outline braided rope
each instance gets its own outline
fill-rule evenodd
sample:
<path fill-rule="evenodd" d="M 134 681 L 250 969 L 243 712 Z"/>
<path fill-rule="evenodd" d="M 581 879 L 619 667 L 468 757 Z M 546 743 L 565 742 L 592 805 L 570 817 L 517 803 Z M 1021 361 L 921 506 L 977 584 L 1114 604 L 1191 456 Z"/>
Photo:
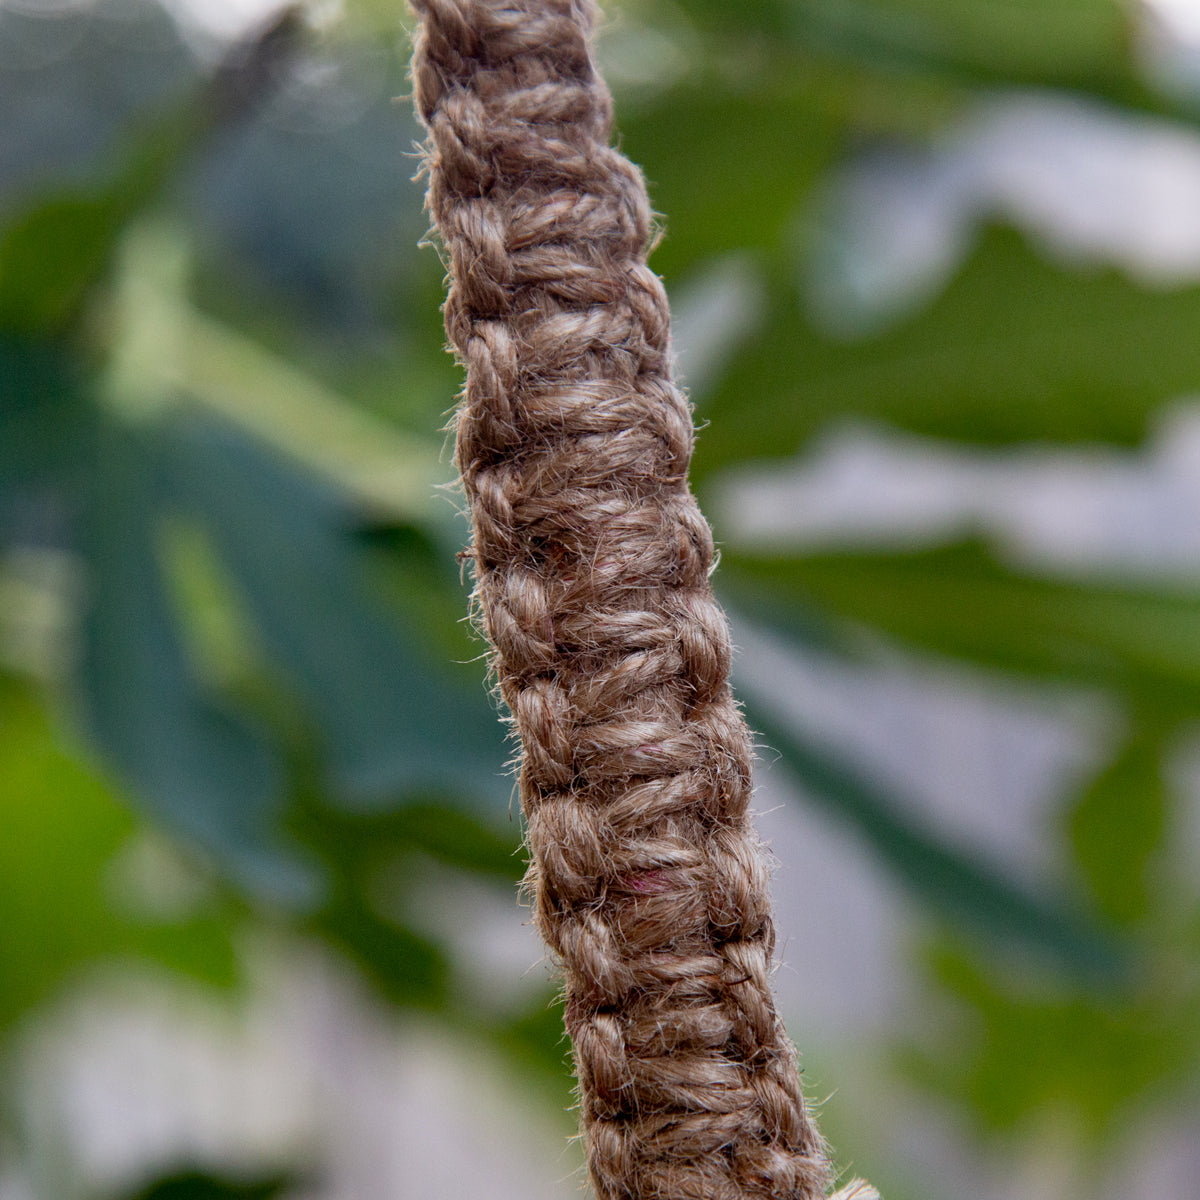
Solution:
<path fill-rule="evenodd" d="M 563 968 L 590 1174 L 599 1200 L 809 1200 L 824 1194 L 830 1172 L 769 987 L 774 943 L 765 857 L 750 820 L 752 744 L 728 684 L 730 631 L 709 587 L 713 539 L 686 482 L 694 432 L 688 403 L 671 380 L 667 295 L 645 261 L 652 219 L 640 171 L 610 146 L 611 99 L 592 62 L 592 0 L 412 0 L 421 19 L 412 67 L 417 108 L 427 130 L 428 203 L 450 264 L 445 328 L 468 373 L 457 417 L 457 460 L 473 520 L 474 606 L 493 648 L 493 669 L 522 743 L 520 794 L 527 821 L 536 924 Z M 855 1182 L 839 1200 L 878 1200 L 873 1190 Z"/>

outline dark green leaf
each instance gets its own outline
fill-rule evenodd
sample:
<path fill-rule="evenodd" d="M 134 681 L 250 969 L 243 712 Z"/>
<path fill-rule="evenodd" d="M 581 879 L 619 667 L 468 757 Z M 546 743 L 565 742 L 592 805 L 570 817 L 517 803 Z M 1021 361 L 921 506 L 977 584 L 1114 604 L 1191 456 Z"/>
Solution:
<path fill-rule="evenodd" d="M 287 9 L 247 45 L 238 45 L 203 87 L 150 120 L 113 155 L 117 165 L 101 187 L 54 190 L 30 202 L 0 231 L 0 329 L 25 334 L 60 334 L 78 318 L 88 292 L 104 274 L 114 254 L 119 237 L 132 217 L 158 199 L 163 187 L 207 135 L 241 116 L 278 74 L 278 59 L 292 50 L 298 33 L 298 19 Z"/>
<path fill-rule="evenodd" d="M 568 1108 L 574 1081 L 570 1047 L 566 1032 L 561 993 L 541 996 L 524 1012 L 511 1019 L 490 1026 L 488 1033 L 501 1050 L 545 1092 L 550 1103 L 560 1109 Z"/>
<path fill-rule="evenodd" d="M 293 1178 L 277 1175 L 246 1180 L 220 1177 L 198 1170 L 193 1171 L 185 1170 L 157 1180 L 138 1190 L 129 1200 L 272 1200 L 294 1187 L 296 1182 Z"/>
<path fill-rule="evenodd" d="M 99 0 L 87 6 L 0 6 L 0 110 L 6 134 L 0 142 L 0 200 L 6 213 L 23 210 L 34 192 L 87 180 L 112 164 L 114 148 L 122 130 L 138 126 L 148 113 L 163 111 L 177 101 L 183 86 L 194 86 L 200 72 L 171 15 L 156 0 Z"/>
<path fill-rule="evenodd" d="M 832 617 L 880 631 L 909 646 L 1008 671 L 1122 691 L 1186 712 L 1200 708 L 1200 596 L 1188 590 L 1173 592 L 1045 579 L 1007 569 L 979 547 L 970 545 L 912 553 L 872 554 L 843 553 L 804 557 L 758 557 L 726 551 L 722 567 L 745 594 L 760 587 L 777 614 L 793 598 L 807 608 L 816 605 Z"/>
<path fill-rule="evenodd" d="M 116 236 L 128 214 L 115 197 L 78 195 L 48 199 L 8 226 L 0 243 L 0 327 L 24 333 L 61 330 L 78 309 L 86 290 L 106 267 Z"/>
<path fill-rule="evenodd" d="M 778 291 L 768 325 L 736 360 L 724 382 L 704 404 L 709 427 L 698 441 L 695 468 L 700 475 L 729 463 L 795 454 L 814 433 L 834 423 L 866 419 L 937 437 L 1007 444 L 1029 441 L 1137 443 L 1144 437 L 1149 417 L 1165 402 L 1195 389 L 1200 378 L 1200 289 L 1194 286 L 1148 291 L 1110 269 L 1062 269 L 1033 252 L 1014 232 L 991 230 L 958 276 L 928 309 L 868 340 L 836 343 L 813 330 L 801 312 L 794 288 Z"/>
<path fill-rule="evenodd" d="M 888 799 L 880 786 L 756 705 L 749 705 L 748 720 L 782 756 L 784 762 L 804 788 L 804 795 L 835 817 L 852 825 L 879 861 L 886 865 L 942 922 L 1050 956 L 1061 965 L 1089 978 L 1118 976 L 1128 967 L 1123 950 L 1103 931 L 1061 899 L 1031 893 L 976 856 L 955 849 L 901 811 Z"/>
<path fill-rule="evenodd" d="M 102 752 L 138 800 L 172 828 L 214 852 L 251 889 L 291 903 L 311 902 L 318 883 L 310 866 L 276 842 L 284 785 L 279 759 L 264 731 L 216 701 L 200 684 L 188 660 L 164 586 L 156 548 L 156 518 L 160 496 L 156 480 L 157 450 L 155 439 L 105 425 L 96 442 L 95 492 L 89 497 L 83 541 L 88 568 L 88 601 L 83 619 L 79 690 L 86 725 Z"/>
<path fill-rule="evenodd" d="M 951 946 L 935 948 L 930 964 L 933 977 L 968 1022 L 947 1024 L 945 1040 L 938 1051 L 908 1049 L 901 1063 L 917 1081 L 975 1118 L 985 1131 L 1041 1131 L 1060 1120 L 1068 1120 L 1088 1142 L 1111 1152 L 1139 1115 L 1152 1113 L 1170 1091 L 1186 1089 L 1195 1075 L 1200 1021 L 1194 996 L 1179 997 L 1175 989 L 1104 1000 L 1088 990 L 1047 989 L 1043 983 L 1028 984 Z"/>
<path fill-rule="evenodd" d="M 90 416 L 79 366 L 62 346 L 0 336 L 0 543 L 9 540 L 51 544 L 64 536 L 68 486 L 84 466 L 83 453 Z"/>
<path fill-rule="evenodd" d="M 375 913 L 356 894 L 340 894 L 310 922 L 310 927 L 353 959 L 386 998 L 396 1005 L 434 1010 L 446 1007 L 449 995 L 449 967 L 441 947 L 429 939 Z"/>
<path fill-rule="evenodd" d="M 45 343 L 0 335 L 0 475 L 13 476 L 47 472 L 57 461 L 64 447 L 73 445 L 77 440 L 76 425 L 81 421 L 84 407 L 79 365 L 67 348 L 53 343 Z"/>
<path fill-rule="evenodd" d="M 291 361 L 360 371 L 391 343 L 398 330 L 437 318 L 442 283 L 435 259 L 417 248 L 427 224 L 421 201 L 424 187 L 413 179 L 410 149 L 422 136 L 409 105 L 397 105 L 392 98 L 405 87 L 405 63 L 378 45 L 332 41 L 321 46 L 322 77 L 288 89 L 279 107 L 264 112 L 206 154 L 189 190 L 188 213 L 199 237 L 201 305 L 260 337 L 282 332 L 273 303 L 281 302 L 293 316 Z M 442 374 L 450 366 L 438 339 L 406 339 L 403 389 L 388 374 L 384 406 L 409 405 L 422 393 L 414 384 L 416 360 L 429 354 Z M 428 272 L 435 287 L 427 294 L 418 277 Z M 432 430 L 446 404 L 427 413 Z M 356 339 L 355 354 L 345 355 L 345 337 Z M 340 116 L 347 108 L 358 114 L 349 122 Z M 318 353 L 332 344 L 334 355 Z"/>
<path fill-rule="evenodd" d="M 377 860 L 417 852 L 463 870 L 489 875 L 507 882 L 516 882 L 523 872 L 524 860 L 520 852 L 521 837 L 515 820 L 505 827 L 495 820 L 486 821 L 456 802 L 440 797 L 413 800 L 394 810 L 377 813 L 359 813 L 331 807 L 317 799 L 297 806 L 289 817 L 288 827 L 347 878 L 362 880 L 380 865 Z"/>
<path fill-rule="evenodd" d="M 494 822 L 485 824 L 450 803 L 412 803 L 393 814 L 391 835 L 398 845 L 418 850 L 450 865 L 474 872 L 489 874 L 507 881 L 516 881 L 523 873 L 524 859 L 520 852 L 520 836 L 514 819 L 506 837 Z"/>
<path fill-rule="evenodd" d="M 108 791 L 101 779 L 61 746 L 45 715 L 25 690 L 0 682 L 0 807 L 5 835 L 0 841 L 0 1028 L 7 1032 L 20 1017 L 50 1000 L 98 966 L 119 959 L 149 960 L 215 984 L 230 985 L 237 975 L 231 939 L 236 916 L 219 897 L 179 920 L 143 919 L 123 911 L 113 876 L 114 863 L 138 831 L 134 818 Z"/>
<path fill-rule="evenodd" d="M 338 794 L 356 804 L 392 803 L 402 794 L 442 788 L 497 800 L 508 794 L 500 727 L 470 671 L 456 688 L 446 667 L 422 645 L 420 634 L 389 614 L 371 587 L 371 558 L 343 498 L 306 471 L 228 427 L 197 419 L 175 429 L 172 481 L 179 500 L 205 522 L 267 650 L 317 720 Z"/>
<path fill-rule="evenodd" d="M 684 0 L 684 7 L 705 29 L 733 38 L 756 34 L 802 49 L 805 53 L 855 62 L 878 71 L 940 74 L 971 85 L 1004 84 L 1078 89 L 1154 105 L 1131 52 L 1130 15 L 1117 0 L 1069 0 L 1045 3 L 1028 0 L 996 0 L 990 4 L 957 0 L 757 0 L 735 9 L 716 0 Z"/>
<path fill-rule="evenodd" d="M 192 107 L 172 108 L 166 118 L 159 117 L 132 139 L 124 155 L 117 155 L 117 166 L 103 186 L 50 192 L 30 202 L 0 233 L 0 329 L 27 335 L 59 335 L 66 331 L 79 314 L 90 288 L 102 278 L 112 259 L 120 236 L 129 220 L 157 197 L 164 183 L 190 150 L 202 127 Z"/>
<path fill-rule="evenodd" d="M 816 178 L 832 161 L 841 130 L 814 107 L 804 79 L 784 78 L 781 86 L 740 94 L 714 90 L 710 83 L 687 84 L 669 92 L 650 105 L 623 114 L 620 124 L 623 151 L 645 168 L 654 208 L 666 214 L 668 234 L 654 253 L 653 268 L 670 278 L 714 254 L 743 248 L 777 250 L 782 235 Z"/>
<path fill-rule="evenodd" d="M 1146 721 L 1139 713 L 1117 755 L 1072 804 L 1067 815 L 1067 832 L 1076 862 L 1099 910 L 1110 920 L 1124 924 L 1134 924 L 1148 917 L 1163 890 L 1158 859 L 1163 848 L 1171 807 L 1163 775 L 1164 761 L 1171 746 L 1172 721 Z"/>

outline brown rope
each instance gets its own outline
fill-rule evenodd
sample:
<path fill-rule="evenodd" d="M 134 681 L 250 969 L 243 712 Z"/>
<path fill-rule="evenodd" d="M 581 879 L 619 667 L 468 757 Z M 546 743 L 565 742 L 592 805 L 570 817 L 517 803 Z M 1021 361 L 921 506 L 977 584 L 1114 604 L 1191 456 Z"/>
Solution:
<path fill-rule="evenodd" d="M 667 296 L 645 261 L 652 221 L 641 173 L 609 145 L 612 102 L 591 58 L 591 0 L 413 0 L 421 19 L 413 65 L 416 106 L 427 128 L 428 205 L 448 256 L 451 277 L 445 317 L 449 337 L 468 371 L 457 419 L 457 461 L 472 514 L 476 611 L 493 647 L 493 670 L 522 740 L 520 795 L 527 820 L 536 923 L 565 971 L 566 1023 L 574 1044 L 589 1168 L 600 1200 L 809 1200 L 824 1193 L 830 1172 L 769 987 L 774 942 L 765 855 L 750 822 L 751 741 L 727 682 L 731 647 L 727 623 L 709 588 L 712 536 L 686 484 L 694 432 L 689 405 L 672 381 Z M 874 1191 L 855 1183 L 839 1195 L 869 1200 Z"/>

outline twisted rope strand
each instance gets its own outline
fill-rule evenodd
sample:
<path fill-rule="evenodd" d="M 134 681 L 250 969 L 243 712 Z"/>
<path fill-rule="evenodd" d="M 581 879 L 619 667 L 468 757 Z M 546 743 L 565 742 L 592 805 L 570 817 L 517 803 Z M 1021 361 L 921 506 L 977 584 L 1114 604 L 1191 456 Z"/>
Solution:
<path fill-rule="evenodd" d="M 598 1200 L 812 1200 L 825 1192 L 829 1174 L 824 1147 L 802 1097 L 793 1051 L 775 1011 L 769 983 L 774 945 L 765 856 L 749 818 L 752 755 L 749 735 L 729 688 L 730 631 L 709 587 L 713 539 L 686 482 L 694 432 L 689 405 L 671 378 L 668 298 L 645 260 L 652 220 L 641 172 L 609 145 L 612 100 L 592 61 L 592 0 L 412 0 L 421 19 L 412 67 L 416 105 L 427 130 L 428 205 L 450 264 L 445 326 L 468 376 L 456 423 L 456 459 L 472 514 L 475 611 L 493 648 L 492 666 L 521 740 L 520 794 L 526 820 L 536 924 L 562 966 L 589 1167 Z M 871 1200 L 875 1192 L 856 1182 L 838 1196 Z"/>

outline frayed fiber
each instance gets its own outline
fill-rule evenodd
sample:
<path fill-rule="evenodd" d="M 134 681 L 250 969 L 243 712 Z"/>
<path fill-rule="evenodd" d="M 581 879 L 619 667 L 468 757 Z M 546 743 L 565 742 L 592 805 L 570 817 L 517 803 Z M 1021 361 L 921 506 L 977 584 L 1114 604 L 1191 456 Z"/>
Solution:
<path fill-rule="evenodd" d="M 828 1200 L 880 1200 L 879 1194 L 875 1188 L 861 1180 L 854 1180 L 851 1184 L 831 1196 Z"/>

